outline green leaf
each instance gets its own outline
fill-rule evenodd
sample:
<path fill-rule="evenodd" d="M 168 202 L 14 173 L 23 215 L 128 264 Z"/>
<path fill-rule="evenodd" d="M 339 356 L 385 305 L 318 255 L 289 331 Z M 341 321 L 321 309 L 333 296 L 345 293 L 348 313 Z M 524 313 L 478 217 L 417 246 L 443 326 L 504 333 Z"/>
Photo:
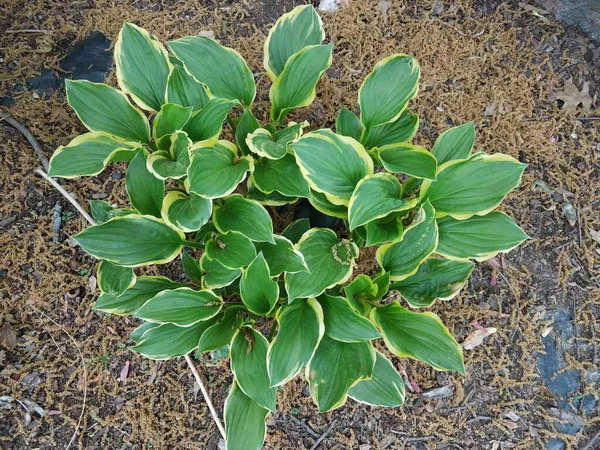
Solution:
<path fill-rule="evenodd" d="M 400 215 L 396 214 L 392 214 L 391 216 L 369 222 L 365 226 L 366 237 L 365 246 L 370 246 L 379 245 L 391 242 L 398 241 L 401 237 L 403 232 L 402 219 Z"/>
<path fill-rule="evenodd" d="M 335 340 L 324 334 L 313 357 L 306 368 L 306 377 L 309 383 L 311 395 L 320 412 L 325 412 L 342 406 L 346 401 L 348 389 L 361 380 L 372 378 L 375 361 L 375 352 L 370 342 L 347 343 Z"/>
<path fill-rule="evenodd" d="M 435 210 L 427 201 L 422 207 L 414 221 L 404 232 L 399 241 L 382 245 L 377 251 L 376 256 L 378 263 L 385 271 L 390 273 L 390 279 L 394 281 L 400 281 L 416 273 L 420 264 L 424 261 L 436 250 L 438 242 L 438 229 L 435 217 Z"/>
<path fill-rule="evenodd" d="M 357 183 L 366 176 L 373 173 L 373 163 L 370 157 L 360 143 L 349 137 L 338 135 L 327 129 L 308 133 L 295 142 L 291 144 L 298 164 L 304 176 L 312 189 L 325 195 L 332 204 L 347 206 Z"/>
<path fill-rule="evenodd" d="M 265 193 L 256 187 L 250 178 L 247 182 L 247 188 L 246 199 L 254 200 L 265 206 L 280 206 L 294 203 L 299 199 L 296 197 L 292 197 L 286 196 L 277 191 L 274 191 L 270 193 Z"/>
<path fill-rule="evenodd" d="M 134 351 L 150 359 L 157 360 L 165 360 L 174 357 L 183 356 L 192 351 L 198 344 L 199 339 L 204 331 L 210 326 L 214 324 L 214 319 L 201 321 L 187 327 L 182 327 L 169 323 L 154 327 L 146 331 L 138 344 L 129 348 Z"/>
<path fill-rule="evenodd" d="M 282 15 L 276 22 L 269 32 L 267 39 L 264 46 L 264 67 L 269 77 L 273 82 L 283 71 L 287 62 L 291 56 L 302 49 L 307 46 L 320 44 L 324 40 L 325 35 L 320 18 L 312 5 L 299 5 L 289 12 Z"/>
<path fill-rule="evenodd" d="M 338 114 L 335 125 L 337 133 L 354 139 L 359 142 L 364 128 L 358 116 L 353 112 L 347 108 L 343 107 Z"/>
<path fill-rule="evenodd" d="M 277 276 L 283 272 L 292 273 L 308 271 L 303 255 L 299 251 L 295 249 L 291 241 L 283 236 L 273 235 L 275 244 L 264 242 L 255 242 L 256 252 L 262 252 L 269 267 L 271 276 Z"/>
<path fill-rule="evenodd" d="M 468 262 L 451 261 L 446 259 L 430 258 L 421 264 L 417 272 L 412 276 L 404 280 L 398 282 L 392 283 L 391 288 L 398 291 L 406 300 L 411 307 L 415 308 L 431 306 L 436 299 L 445 300 L 449 300 L 456 296 L 465 284 L 469 277 L 474 267 L 474 263 Z"/>
<path fill-rule="evenodd" d="M 236 331 L 241 325 L 243 321 L 243 313 L 246 309 L 240 305 L 233 305 L 226 308 L 221 321 L 208 328 L 202 335 L 199 341 L 196 357 L 198 358 L 201 353 L 217 350 L 230 343 Z"/>
<path fill-rule="evenodd" d="M 454 370 L 465 374 L 462 350 L 460 346 L 445 327 L 437 315 L 429 312 L 421 313 L 416 313 L 401 307 L 396 301 L 387 305 L 374 308 L 371 313 L 371 320 L 379 329 L 389 350 L 397 356 L 413 358 L 427 363 L 437 370 Z"/>
<path fill-rule="evenodd" d="M 274 122 L 280 123 L 287 113 L 293 109 L 310 105 L 316 96 L 316 85 L 320 77 L 331 65 L 332 51 L 332 44 L 326 45 L 309 45 L 294 53 L 288 60 L 283 71 L 277 77 L 270 88 L 271 110 L 271 117 Z"/>
<path fill-rule="evenodd" d="M 246 394 L 260 405 L 274 412 L 276 411 L 276 387 L 270 387 L 270 382 L 267 367 L 267 358 L 268 342 L 264 336 L 259 332 L 249 327 L 244 327 L 237 331 L 232 340 L 230 353 L 231 355 L 231 369 L 239 386 Z"/>
<path fill-rule="evenodd" d="M 235 136 L 237 145 L 244 156 L 250 153 L 250 149 L 246 143 L 246 139 L 248 135 L 252 133 L 260 127 L 260 125 L 258 121 L 249 108 L 245 108 L 244 112 L 239 121 L 235 130 Z"/>
<path fill-rule="evenodd" d="M 114 57 L 115 61 L 117 78 L 119 85 L 124 92 L 130 95 L 135 102 L 143 109 L 151 111 L 159 111 L 165 100 L 168 76 L 172 65 L 169 61 L 167 51 L 159 41 L 145 30 L 131 23 L 125 23 L 121 29 L 115 45 Z"/>
<path fill-rule="evenodd" d="M 197 81 L 186 71 L 184 67 L 174 64 L 168 78 L 166 99 L 169 103 L 173 103 L 187 107 L 191 107 L 194 111 L 201 110 L 208 103 L 210 99 L 203 84 Z"/>
<path fill-rule="evenodd" d="M 90 131 L 101 131 L 128 140 L 139 142 L 150 143 L 150 127 L 147 119 L 141 111 L 130 104 L 124 93 L 101 83 L 94 83 L 83 80 L 66 80 L 67 101 L 74 110 L 81 121 Z"/>
<path fill-rule="evenodd" d="M 211 216 L 212 210 L 212 201 L 192 193 L 188 195 L 180 191 L 169 191 L 164 199 L 162 209 L 162 219 L 169 225 L 184 232 L 191 232 L 200 230 L 203 225 L 207 223 Z"/>
<path fill-rule="evenodd" d="M 266 418 L 269 413 L 268 409 L 262 407 L 256 402 L 249 397 L 239 388 L 238 384 L 234 381 L 231 387 L 229 394 L 225 403 L 224 416 L 226 435 L 226 444 L 227 450 L 261 450 L 266 436 Z"/>
<path fill-rule="evenodd" d="M 256 250 L 251 240 L 240 233 L 236 232 L 230 232 L 227 234 L 213 233 L 211 238 L 205 242 L 205 253 L 209 259 L 216 259 L 222 265 L 229 269 L 238 269 L 249 265 L 256 258 Z"/>
<path fill-rule="evenodd" d="M 108 202 L 100 200 L 89 200 L 90 208 L 90 212 L 96 224 L 100 224 L 105 222 L 109 220 L 114 217 L 124 216 L 132 214 L 137 215 L 137 211 L 132 208 L 113 208 Z"/>
<path fill-rule="evenodd" d="M 133 267 L 154 264 L 163 264 L 176 258 L 181 250 L 183 242 L 185 236 L 180 232 L 171 228 L 161 220 L 149 215 L 129 215 L 114 218 L 102 224 L 87 228 L 72 238 L 82 247 L 82 249 L 98 259 L 103 259 L 125 267 Z"/>
<path fill-rule="evenodd" d="M 323 310 L 325 329 L 325 333 L 330 337 L 336 340 L 344 342 L 363 342 L 382 337 L 375 327 L 369 320 L 356 312 L 345 297 L 331 296 L 324 294 L 317 299 Z"/>
<path fill-rule="evenodd" d="M 510 217 L 503 213 L 495 211 L 482 216 L 473 216 L 464 220 L 457 220 L 449 216 L 438 219 L 439 235 L 439 244 L 435 252 L 450 259 L 465 260 L 472 258 L 478 261 L 485 261 L 495 256 L 499 253 L 507 253 L 529 238 Z"/>
<path fill-rule="evenodd" d="M 253 152 L 260 156 L 275 160 L 279 159 L 286 155 L 287 149 L 287 143 L 277 143 L 269 131 L 263 128 L 259 128 L 247 136 L 246 141 L 247 147 Z"/>
<path fill-rule="evenodd" d="M 276 191 L 286 196 L 293 197 L 309 197 L 310 193 L 308 184 L 303 175 L 292 154 L 286 154 L 283 158 L 275 160 L 271 159 L 261 158 L 255 161 L 254 170 L 250 176 L 257 188 L 266 193 L 271 193 Z"/>
<path fill-rule="evenodd" d="M 138 343 L 143 339 L 143 334 L 150 329 L 161 325 L 159 324 L 148 322 L 144 322 L 144 323 L 135 329 L 131 332 L 129 338 L 137 344 Z"/>
<path fill-rule="evenodd" d="M 313 228 L 303 235 L 296 247 L 304 256 L 309 272 L 285 273 L 285 286 L 291 303 L 296 298 L 316 297 L 321 294 L 327 289 L 345 282 L 351 275 L 355 263 L 355 259 L 358 255 L 358 249 L 354 243 L 346 239 L 338 240 L 337 236 L 331 229 Z"/>
<path fill-rule="evenodd" d="M 157 178 L 147 169 L 147 153 L 145 149 L 141 149 L 128 166 L 126 174 L 126 187 L 132 206 L 142 214 L 149 214 L 157 217 L 161 217 L 161 210 L 163 201 L 164 189 L 164 181 Z"/>
<path fill-rule="evenodd" d="M 475 138 L 475 131 L 474 122 L 468 122 L 468 123 L 448 129 L 439 135 L 432 150 L 432 152 L 440 165 L 452 160 L 463 159 L 468 158 L 473 146 Z"/>
<path fill-rule="evenodd" d="M 139 276 L 135 284 L 118 297 L 113 295 L 104 293 L 99 296 L 92 309 L 97 310 L 112 314 L 123 315 L 132 315 L 143 306 L 145 302 L 160 292 L 166 289 L 173 289 L 184 286 L 174 282 L 167 278 L 160 276 Z"/>
<path fill-rule="evenodd" d="M 278 333 L 270 345 L 267 354 L 269 375 L 272 386 L 282 386 L 296 376 L 311 359 L 324 333 L 323 313 L 320 305 L 313 297 L 305 300 L 299 300 L 289 305 L 285 305 L 280 308 L 276 315 L 278 326 Z"/>
<path fill-rule="evenodd" d="M 366 224 L 377 219 L 383 218 L 391 213 L 411 209 L 416 205 L 416 200 L 412 201 L 401 198 L 401 186 L 399 181 L 394 175 L 384 172 L 367 176 L 358 182 L 349 203 L 349 226 L 351 231 L 362 225 Z"/>
<path fill-rule="evenodd" d="M 309 219 L 303 218 L 294 221 L 287 226 L 282 233 L 282 236 L 288 239 L 291 243 L 295 244 L 301 239 L 302 235 L 310 229 L 310 224 Z"/>
<path fill-rule="evenodd" d="M 269 267 L 262 253 L 260 251 L 257 256 L 243 272 L 240 282 L 240 295 L 243 302 L 249 311 L 257 315 L 268 315 L 274 307 L 279 297 L 279 286 L 277 282 L 271 278 Z"/>
<path fill-rule="evenodd" d="M 101 200 L 88 200 L 90 207 L 90 212 L 93 218 L 96 223 L 102 223 L 114 217 L 113 212 L 114 210 L 111 204 L 105 201 Z"/>
<path fill-rule="evenodd" d="M 360 314 L 367 316 L 371 308 L 369 302 L 380 300 L 388 293 L 390 284 L 389 273 L 383 273 L 373 279 L 364 274 L 359 274 L 347 285 L 343 287 L 344 292 L 350 305 Z"/>
<path fill-rule="evenodd" d="M 238 100 L 246 106 L 250 105 L 254 100 L 256 89 L 252 73 L 250 69 L 240 54 L 235 50 L 222 46 L 215 41 L 205 36 L 188 36 L 168 43 L 171 50 L 194 78 L 206 85 L 214 96 L 231 100 Z"/>
<path fill-rule="evenodd" d="M 404 403 L 405 397 L 405 389 L 403 380 L 401 376 L 396 370 L 391 362 L 381 353 L 376 350 L 376 359 L 372 379 L 360 381 L 348 390 L 348 396 L 357 401 L 371 406 L 394 407 L 399 407 Z"/>
<path fill-rule="evenodd" d="M 110 162 L 117 161 L 130 161 L 141 147 L 141 143 L 121 141 L 103 132 L 89 132 L 75 138 L 66 146 L 60 146 L 51 157 L 48 176 L 52 177 L 73 178 L 80 176 L 94 176 L 103 171 Z"/>
<path fill-rule="evenodd" d="M 414 136 L 418 130 L 419 122 L 418 116 L 414 114 L 408 109 L 404 109 L 399 118 L 392 122 L 387 123 L 372 127 L 367 135 L 362 136 L 365 138 L 360 142 L 368 149 L 379 147 L 386 145 L 410 141 Z"/>
<path fill-rule="evenodd" d="M 213 220 L 215 226 L 221 233 L 226 234 L 230 232 L 237 232 L 242 234 L 253 241 L 274 243 L 273 234 L 273 226 L 271 218 L 266 209 L 259 203 L 255 201 L 246 199 L 241 194 L 234 194 L 224 198 L 223 203 L 214 207 Z"/>
<path fill-rule="evenodd" d="M 161 107 L 153 122 L 153 136 L 155 141 L 164 136 L 169 135 L 184 129 L 184 127 L 189 120 L 192 114 L 192 108 L 182 106 L 172 103 L 168 103 Z"/>
<path fill-rule="evenodd" d="M 367 315 L 371 308 L 371 307 L 367 301 L 375 298 L 377 291 L 377 286 L 368 275 L 363 274 L 359 274 L 347 285 L 342 288 L 349 304 L 354 310 L 363 315 Z"/>
<path fill-rule="evenodd" d="M 151 172 L 153 176 L 161 180 L 169 178 L 180 179 L 186 176 L 188 168 L 190 164 L 190 155 L 189 150 L 192 143 L 185 132 L 178 132 L 169 136 L 166 136 L 160 141 L 168 146 L 168 151 L 161 150 L 155 151 L 148 156 L 147 163 L 147 169 Z"/>
<path fill-rule="evenodd" d="M 429 200 L 436 210 L 438 217 L 449 215 L 460 220 L 468 218 L 474 215 L 484 215 L 493 210 L 500 204 L 506 195 L 520 183 L 521 177 L 526 165 L 507 155 L 501 154 L 487 155 L 482 153 L 478 153 L 465 160 L 450 161 L 442 165 L 438 170 L 437 181 L 426 180 L 423 184 L 421 189 L 420 198 Z"/>
<path fill-rule="evenodd" d="M 416 96 L 418 89 L 418 83 L 420 75 L 419 63 L 410 55 L 396 54 L 388 57 L 377 63 L 372 71 L 365 79 L 359 91 L 359 102 L 361 110 L 361 121 L 365 127 L 366 134 L 372 127 L 394 121 L 399 118 L 409 101 Z"/>
<path fill-rule="evenodd" d="M 202 273 L 198 263 L 194 258 L 187 253 L 188 252 L 183 251 L 181 255 L 182 266 L 187 277 L 196 285 L 200 285 L 202 280 Z"/>
<path fill-rule="evenodd" d="M 309 202 L 313 207 L 322 213 L 327 215 L 343 219 L 348 219 L 348 210 L 347 206 L 341 205 L 336 205 L 330 202 L 327 197 L 323 194 L 319 192 L 315 191 L 311 189 L 310 192 Z"/>
<path fill-rule="evenodd" d="M 207 320 L 217 315 L 221 309 L 222 302 L 222 298 L 207 290 L 196 291 L 186 287 L 170 290 L 164 290 L 148 301 L 135 313 L 135 316 L 149 322 L 162 323 L 160 324 L 169 323 L 183 327 L 191 326 L 197 322 Z"/>
<path fill-rule="evenodd" d="M 231 109 L 236 105 L 236 101 L 218 98 L 212 98 L 201 110 L 194 112 L 184 128 L 193 142 L 215 139 L 221 134 L 223 123 Z"/>
<path fill-rule="evenodd" d="M 136 282 L 136 277 L 132 268 L 124 267 L 119 266 L 107 261 L 102 261 L 98 264 L 97 271 L 97 280 L 98 286 L 103 293 L 117 297 L 123 294 L 127 290 L 134 286 Z"/>
<path fill-rule="evenodd" d="M 236 146 L 226 141 L 222 140 L 215 142 L 201 142 L 194 145 L 191 149 L 191 163 L 188 169 L 188 178 L 186 182 L 188 192 L 195 193 L 206 198 L 217 198 L 226 196 L 232 193 L 240 182 L 245 178 L 248 171 L 252 170 L 254 160 L 249 156 L 243 156 L 238 159 Z"/>
<path fill-rule="evenodd" d="M 308 126 L 308 122 L 299 123 L 291 122 L 287 127 L 272 134 L 270 131 L 264 128 L 259 128 L 247 136 L 246 141 L 247 147 L 253 152 L 262 157 L 274 160 L 278 160 L 286 156 L 289 144 L 296 141 L 301 135 L 304 127 Z"/>
<path fill-rule="evenodd" d="M 418 178 L 423 178 L 435 180 L 438 166 L 435 157 L 428 150 L 423 147 L 406 143 L 397 143 L 383 146 L 378 148 L 378 156 L 383 165 L 388 172 L 401 173 L 409 175 Z"/>
<path fill-rule="evenodd" d="M 216 260 L 217 259 L 212 260 L 207 257 L 205 252 L 200 259 L 200 266 L 205 275 L 203 278 L 203 287 L 210 289 L 222 288 L 229 285 L 240 276 L 242 272 L 241 269 L 230 269 L 225 267 Z"/>

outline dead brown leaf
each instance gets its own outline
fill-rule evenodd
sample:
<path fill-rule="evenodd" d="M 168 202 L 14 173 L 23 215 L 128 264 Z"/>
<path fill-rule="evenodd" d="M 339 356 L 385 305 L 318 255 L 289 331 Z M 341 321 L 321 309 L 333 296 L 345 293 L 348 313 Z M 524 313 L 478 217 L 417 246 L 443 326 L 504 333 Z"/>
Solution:
<path fill-rule="evenodd" d="M 476 320 L 471 324 L 477 329 L 470 334 L 469 334 L 465 340 L 462 345 L 465 350 L 470 350 L 482 344 L 484 339 L 488 336 L 492 334 L 496 333 L 497 329 L 493 327 L 486 328 L 481 326 Z"/>
<path fill-rule="evenodd" d="M 55 106 L 52 110 L 48 120 L 49 125 L 50 124 L 54 123 L 63 111 L 64 109 L 60 106 Z"/>
<path fill-rule="evenodd" d="M 8 323 L 4 323 L 0 328 L 0 345 L 3 345 L 6 349 L 10 350 L 14 349 L 17 345 L 17 337 L 16 333 L 12 327 Z"/>
<path fill-rule="evenodd" d="M 564 102 L 562 108 L 576 108 L 580 103 L 585 111 L 590 111 L 592 104 L 592 98 L 590 95 L 590 82 L 583 82 L 581 92 L 573 82 L 571 78 L 565 81 L 563 89 L 560 91 L 553 91 L 547 96 L 550 101 L 560 100 Z"/>

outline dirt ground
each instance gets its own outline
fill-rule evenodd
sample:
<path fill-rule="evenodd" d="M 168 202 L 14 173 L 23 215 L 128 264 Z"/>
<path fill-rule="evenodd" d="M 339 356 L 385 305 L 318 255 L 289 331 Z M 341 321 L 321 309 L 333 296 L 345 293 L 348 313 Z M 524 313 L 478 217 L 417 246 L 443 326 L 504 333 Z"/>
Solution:
<path fill-rule="evenodd" d="M 461 343 L 473 330 L 472 321 L 499 330 L 478 347 L 465 352 L 467 375 L 438 373 L 414 361 L 394 359 L 419 387 L 399 410 L 362 406 L 350 401 L 338 410 L 318 416 L 301 379 L 289 383 L 278 395 L 279 412 L 270 417 L 265 449 L 309 449 L 328 428 L 320 449 L 600 449 L 600 417 L 599 413 L 600 259 L 600 45 L 523 3 L 490 1 L 353 1 L 335 13 L 322 13 L 328 40 L 335 44 L 334 63 L 318 86 L 318 97 L 310 108 L 295 113 L 296 118 L 307 117 L 313 127 L 331 126 L 341 105 L 356 108 L 356 94 L 361 82 L 377 60 L 396 52 L 414 53 L 422 68 L 421 91 L 410 107 L 422 118 L 416 141 L 429 147 L 444 128 L 473 120 L 477 129 L 476 150 L 507 153 L 529 164 L 520 187 L 510 195 L 503 207 L 533 239 L 494 263 L 479 264 L 465 292 L 452 301 L 432 306 Z M 8 449 L 80 448 L 85 449 L 216 449 L 220 437 L 182 359 L 156 364 L 126 350 L 128 333 L 136 326 L 136 320 L 90 311 L 95 297 L 94 262 L 67 239 L 85 226 L 83 219 L 47 184 L 33 173 L 40 163 L 25 139 L 7 124 L 0 122 L 0 447 Z M 123 21 L 137 22 L 164 41 L 210 29 L 224 43 L 238 49 L 254 69 L 259 88 L 257 114 L 266 116 L 269 82 L 262 70 L 262 47 L 268 28 L 279 15 L 295 6 L 293 0 L 194 1 L 163 0 L 0 0 L 0 93 L 4 110 L 23 122 L 39 140 L 47 155 L 84 130 L 64 102 L 61 79 L 69 76 L 59 65 L 74 43 L 98 30 L 113 42 Z M 124 167 L 115 164 L 98 177 L 61 183 L 81 201 L 98 197 L 125 206 Z M 199 365 L 217 408 L 220 412 L 232 378 L 226 361 L 207 357 Z M 42 72 L 51 75 L 53 85 L 38 92 L 28 79 Z M 56 203 L 62 205 L 62 225 L 57 241 L 53 230 Z M 50 30 L 46 33 L 14 32 L 23 29 Z"/>

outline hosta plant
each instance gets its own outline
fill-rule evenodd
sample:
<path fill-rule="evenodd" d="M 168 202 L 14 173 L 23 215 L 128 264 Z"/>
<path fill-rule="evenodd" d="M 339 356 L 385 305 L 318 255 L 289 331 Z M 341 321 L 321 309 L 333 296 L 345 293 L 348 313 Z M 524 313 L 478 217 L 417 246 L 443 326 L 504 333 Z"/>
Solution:
<path fill-rule="evenodd" d="M 528 238 L 508 215 L 496 210 L 506 195 L 518 185 L 525 166 L 508 155 L 473 152 L 474 126 L 472 122 L 443 131 L 431 150 L 411 143 L 420 122 L 407 106 L 417 93 L 421 68 L 410 54 L 387 55 L 365 78 L 358 93 L 359 114 L 342 107 L 333 129 L 311 130 L 306 120 L 287 121 L 288 112 L 312 103 L 318 81 L 331 64 L 332 44 L 323 44 L 325 36 L 320 18 L 311 6 L 299 6 L 279 19 L 269 33 L 264 48 L 264 67 L 270 80 L 270 120 L 261 124 L 252 112 L 256 91 L 253 73 L 239 53 L 205 36 L 184 37 L 164 44 L 136 25 L 125 23 L 114 48 L 119 89 L 86 81 L 67 81 L 67 100 L 89 132 L 57 149 L 51 160 L 50 176 L 67 178 L 97 175 L 113 161 L 127 161 L 126 187 L 131 207 L 116 207 L 101 201 L 89 202 L 96 224 L 74 236 L 80 247 L 99 260 L 97 278 L 101 293 L 93 309 L 136 317 L 141 323 L 131 334 L 132 350 L 155 360 L 227 349 L 233 376 L 224 412 L 228 449 L 260 449 L 265 436 L 265 418 L 276 409 L 276 390 L 296 376 L 305 376 L 318 411 L 330 411 L 351 399 L 371 405 L 397 407 L 404 403 L 404 383 L 393 362 L 373 345 L 381 338 L 391 354 L 423 361 L 437 370 L 465 371 L 461 348 L 435 313 L 424 311 L 437 300 L 451 300 L 465 284 L 475 264 L 512 249 Z M 300 218 L 275 234 L 272 218 L 273 207 L 296 203 L 331 228 L 316 227 L 316 221 Z M 168 263 L 179 256 L 187 278 L 184 282 L 136 273 L 136 267 Z M 364 247 L 376 247 L 377 272 L 355 274 L 357 258 Z M 219 139 L 226 120 L 236 142 Z"/>

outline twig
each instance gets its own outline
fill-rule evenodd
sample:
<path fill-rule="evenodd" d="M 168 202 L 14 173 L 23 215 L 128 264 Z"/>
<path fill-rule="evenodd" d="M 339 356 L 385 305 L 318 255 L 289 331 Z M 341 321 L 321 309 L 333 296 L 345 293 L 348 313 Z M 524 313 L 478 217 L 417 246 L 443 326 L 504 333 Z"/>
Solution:
<path fill-rule="evenodd" d="M 9 34 L 28 33 L 26 34 L 50 34 L 53 32 L 48 30 L 30 29 L 22 29 L 20 30 L 6 30 L 6 33 Z"/>
<path fill-rule="evenodd" d="M 188 354 L 186 354 L 185 359 L 197 382 L 199 386 L 213 418 L 223 438 L 226 439 L 225 430 L 219 418 L 213 405 L 209 395 L 196 369 L 196 368 Z"/>
<path fill-rule="evenodd" d="M 0 112 L 0 122 L 5 121 L 19 131 L 28 141 L 35 151 L 43 166 L 47 173 L 49 167 L 49 163 L 48 159 L 43 152 L 41 145 L 39 143 L 29 130 L 29 129 L 22 124 L 7 113 Z"/>
<path fill-rule="evenodd" d="M 421 437 L 409 437 L 403 438 L 403 442 L 405 443 L 414 442 L 420 442 L 429 441 L 434 439 L 434 436 L 425 436 Z"/>
<path fill-rule="evenodd" d="M 580 449 L 583 450 L 591 450 L 594 448 L 593 446 L 595 442 L 599 437 L 600 439 L 600 429 L 590 440 L 585 446 Z"/>
<path fill-rule="evenodd" d="M 45 313 L 32 306 L 33 310 L 38 314 L 42 315 L 52 322 L 64 332 L 70 339 L 73 343 L 78 352 L 81 359 L 81 365 L 83 369 L 84 384 L 83 389 L 84 389 L 83 393 L 82 408 L 75 430 L 65 449 L 68 450 L 74 441 L 76 437 L 82 422 L 84 414 L 86 404 L 87 396 L 87 368 L 85 364 L 85 360 L 81 351 L 76 341 L 70 333 L 61 325 Z"/>
<path fill-rule="evenodd" d="M 316 433 L 308 424 L 301 420 L 290 414 L 289 413 L 288 417 L 297 424 L 303 427 L 312 437 L 316 439 L 319 438 L 319 434 Z"/>
<path fill-rule="evenodd" d="M 488 416 L 477 416 L 471 419 L 466 422 L 467 425 L 470 425 L 477 422 L 482 421 L 487 421 L 492 420 L 492 418 Z"/>
<path fill-rule="evenodd" d="M 596 116 L 592 117 L 586 117 L 576 118 L 575 120 L 583 121 L 587 121 L 600 120 L 600 116 Z"/>
<path fill-rule="evenodd" d="M 91 225 L 95 225 L 95 221 L 93 219 L 74 198 L 59 185 L 55 180 L 51 178 L 41 169 L 37 169 L 35 172 L 39 174 L 62 194 L 82 215 Z"/>
<path fill-rule="evenodd" d="M 337 421 L 335 418 L 332 422 L 324 432 L 317 440 L 314 445 L 309 449 L 312 450 L 316 450 L 320 444 L 326 437 L 331 431 L 335 425 Z"/>

